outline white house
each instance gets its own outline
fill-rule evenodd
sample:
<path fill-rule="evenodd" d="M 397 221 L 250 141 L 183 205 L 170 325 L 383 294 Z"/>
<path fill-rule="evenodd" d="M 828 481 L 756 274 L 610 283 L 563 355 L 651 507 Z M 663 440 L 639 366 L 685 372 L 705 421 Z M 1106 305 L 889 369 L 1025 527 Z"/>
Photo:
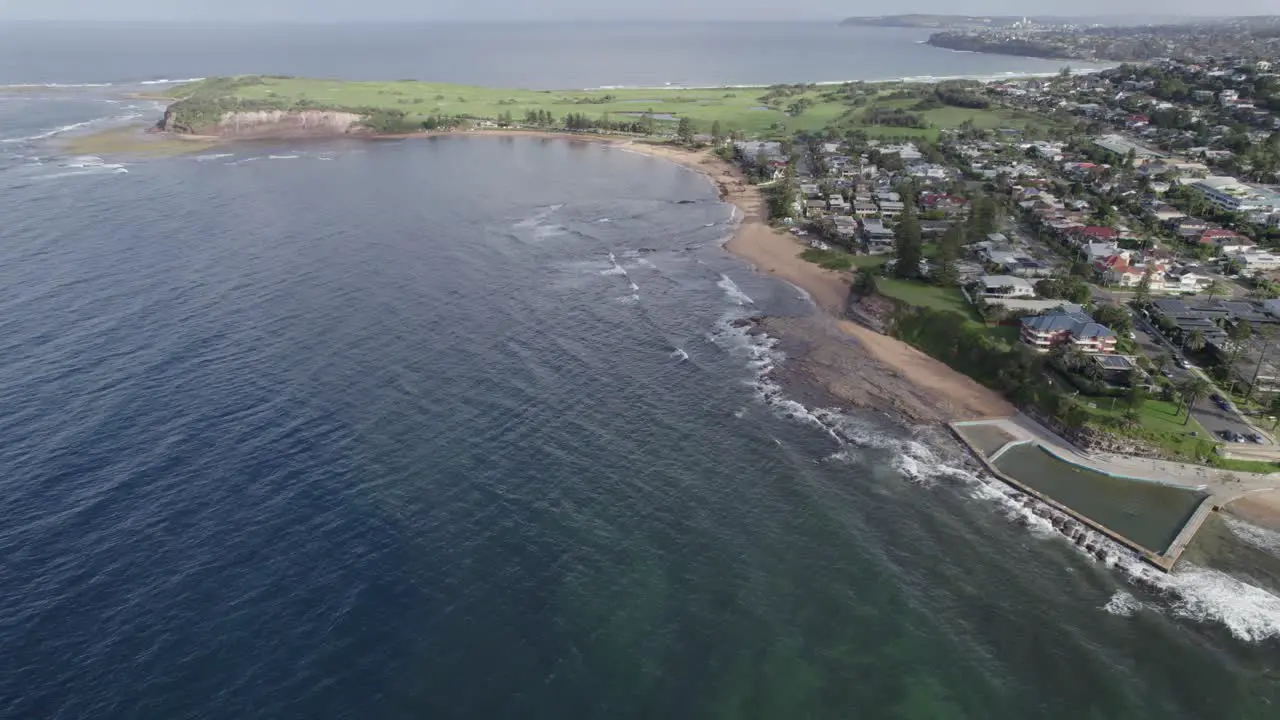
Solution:
<path fill-rule="evenodd" d="M 1280 268 L 1280 255 L 1264 251 L 1257 252 L 1246 252 L 1235 255 L 1233 259 L 1243 267 L 1246 274 L 1250 274 L 1257 271 L 1267 271 Z"/>
<path fill-rule="evenodd" d="M 1034 286 L 1027 279 L 1006 275 L 982 275 L 979 280 L 979 288 L 983 297 L 1019 298 L 1033 298 L 1036 294 Z"/>

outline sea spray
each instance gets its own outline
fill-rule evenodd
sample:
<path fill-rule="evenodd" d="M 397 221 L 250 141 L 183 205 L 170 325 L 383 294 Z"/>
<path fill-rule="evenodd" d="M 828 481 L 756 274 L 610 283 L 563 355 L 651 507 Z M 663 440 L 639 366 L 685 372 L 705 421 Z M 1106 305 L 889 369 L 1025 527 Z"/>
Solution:
<path fill-rule="evenodd" d="M 1127 591 L 1120 591 L 1130 598 L 1113 596 L 1103 607 L 1107 612 L 1128 618 L 1141 607 L 1191 621 L 1217 623 L 1227 628 L 1235 638 L 1249 643 L 1280 637 L 1280 597 L 1225 573 L 1184 562 L 1169 575 L 1150 566 L 1131 551 L 1062 512 L 984 473 L 966 468 L 962 452 L 944 453 L 945 443 L 940 438 L 903 440 L 900 436 L 886 434 L 867 421 L 834 409 L 811 409 L 787 397 L 772 376 L 776 367 L 786 359 L 773 337 L 752 330 L 739 310 L 725 315 L 707 339 L 744 357 L 753 374 L 756 399 L 782 417 L 815 427 L 836 441 L 840 449 L 825 458 L 829 462 L 849 461 L 849 447 L 881 449 L 896 452 L 892 467 L 902 478 L 927 487 L 944 478 L 969 486 L 971 498 L 993 504 L 1005 518 L 1043 540 L 1065 541 L 1085 558 L 1117 573 L 1126 583 L 1152 596 L 1143 602 Z"/>

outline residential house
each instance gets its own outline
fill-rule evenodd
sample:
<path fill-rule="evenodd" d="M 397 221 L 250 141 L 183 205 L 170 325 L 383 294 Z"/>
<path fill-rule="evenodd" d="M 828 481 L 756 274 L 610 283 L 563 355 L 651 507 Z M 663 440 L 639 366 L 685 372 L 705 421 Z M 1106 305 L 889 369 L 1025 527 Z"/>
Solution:
<path fill-rule="evenodd" d="M 959 217 L 967 215 L 969 210 L 968 201 L 961 197 L 951 195 L 932 193 L 927 193 L 920 196 L 920 205 L 926 210 L 941 211 L 949 217 Z"/>
<path fill-rule="evenodd" d="M 1208 229 L 1200 235 L 1197 241 L 1200 245 L 1216 247 L 1226 254 L 1236 254 L 1249 251 L 1257 245 L 1252 240 L 1236 232 L 1220 228 Z"/>
<path fill-rule="evenodd" d="M 845 215 L 836 215 L 831 218 L 836 234 L 840 237 L 846 239 L 851 239 L 857 236 L 858 228 L 857 221 L 852 217 Z"/>
<path fill-rule="evenodd" d="M 1242 252 L 1232 256 L 1232 260 L 1242 267 L 1244 274 L 1251 275 L 1256 272 L 1264 272 L 1280 268 L 1280 255 L 1265 251 L 1257 251 L 1253 252 Z"/>
<path fill-rule="evenodd" d="M 1211 227 L 1209 223 L 1203 219 L 1192 217 L 1184 217 L 1170 222 L 1169 226 L 1174 233 L 1181 239 L 1187 242 L 1196 242 L 1199 237 Z"/>
<path fill-rule="evenodd" d="M 1082 312 L 1056 312 L 1043 315 L 1026 317 L 1021 320 L 1021 340 L 1035 351 L 1047 353 L 1056 347 L 1068 344 L 1086 353 L 1093 354 L 1114 352 L 1117 340 L 1115 333 L 1108 328 L 1095 322 L 1090 316 Z"/>
<path fill-rule="evenodd" d="M 923 156 L 917 147 L 911 143 L 904 143 L 899 145 L 886 145 L 879 148 L 880 154 L 897 154 L 904 163 L 909 163 L 921 160 Z"/>
<path fill-rule="evenodd" d="M 984 275 L 979 278 L 978 285 L 978 291 L 985 298 L 1033 298 L 1036 294 L 1034 286 L 1024 278 L 1006 275 Z"/>
<path fill-rule="evenodd" d="M 886 227 L 881 219 L 864 219 L 862 223 L 863 239 L 869 254 L 885 254 L 893 251 L 894 239 L 894 232 Z"/>
<path fill-rule="evenodd" d="M 868 218 L 873 217 L 878 214 L 879 210 L 877 206 L 868 200 L 857 199 L 852 206 L 854 215 L 860 218 Z"/>

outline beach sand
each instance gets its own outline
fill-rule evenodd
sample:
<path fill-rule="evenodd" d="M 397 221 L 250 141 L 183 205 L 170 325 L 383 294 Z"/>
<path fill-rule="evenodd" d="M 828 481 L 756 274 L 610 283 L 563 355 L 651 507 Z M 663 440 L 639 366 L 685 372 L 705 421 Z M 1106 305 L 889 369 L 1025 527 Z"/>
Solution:
<path fill-rule="evenodd" d="M 1267 490 L 1248 495 L 1232 502 L 1224 508 L 1227 513 L 1256 526 L 1262 527 L 1273 531 L 1280 532 L 1280 490 Z"/>
<path fill-rule="evenodd" d="M 746 182 L 738 168 L 710 153 L 671 146 L 623 142 L 628 149 L 673 161 L 709 176 L 718 186 L 723 200 L 736 206 L 741 214 L 740 223 L 724 248 L 763 271 L 780 278 L 806 291 L 825 316 L 825 320 L 798 318 L 767 318 L 760 324 L 767 333 L 780 339 L 790 360 L 780 372 L 788 389 L 815 403 L 823 399 L 844 405 L 880 409 L 919 423 L 1012 416 L 1018 411 L 999 394 L 903 342 L 844 319 L 852 274 L 826 270 L 799 257 L 805 246 L 793 236 L 768 226 L 761 190 Z M 825 399 L 797 387 L 801 383 L 815 384 L 825 390 Z"/>

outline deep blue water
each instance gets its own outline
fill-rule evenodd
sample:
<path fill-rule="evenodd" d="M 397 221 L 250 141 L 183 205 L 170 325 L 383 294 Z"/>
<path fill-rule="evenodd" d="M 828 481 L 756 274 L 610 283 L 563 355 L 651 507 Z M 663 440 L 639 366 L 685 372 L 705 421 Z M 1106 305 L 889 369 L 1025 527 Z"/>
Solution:
<path fill-rule="evenodd" d="M 731 324 L 748 313 L 812 313 L 795 288 L 759 275 L 719 249 L 731 214 L 699 175 L 637 154 L 577 142 L 456 138 L 406 142 L 238 145 L 170 159 L 68 158 L 41 136 L 69 125 L 155 111 L 119 87 L 0 92 L 0 207 L 0 718 L 707 718 L 1080 718 L 1271 718 L 1280 699 L 1280 599 L 1264 570 L 1278 562 L 1274 535 L 1226 524 L 1155 590 L 1133 583 L 1134 564 L 1099 565 L 1009 502 L 997 487 L 968 471 L 940 432 L 865 413 L 811 415 L 770 393 L 763 369 L 784 359 Z"/>

